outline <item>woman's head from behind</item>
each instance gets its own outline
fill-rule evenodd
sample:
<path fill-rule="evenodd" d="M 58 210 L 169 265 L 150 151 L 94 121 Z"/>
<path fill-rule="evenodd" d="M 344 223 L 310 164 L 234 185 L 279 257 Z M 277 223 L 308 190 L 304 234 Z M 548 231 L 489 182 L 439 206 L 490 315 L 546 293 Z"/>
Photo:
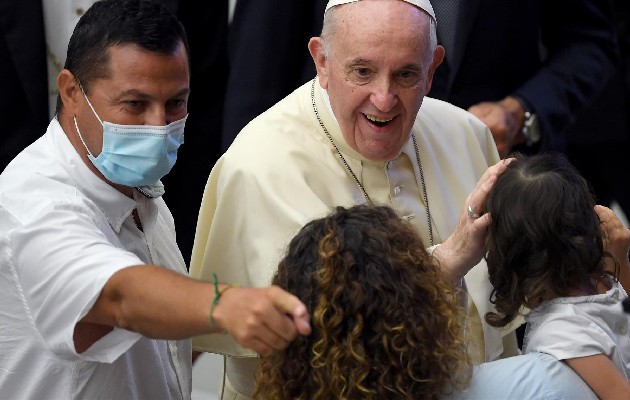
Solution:
<path fill-rule="evenodd" d="M 568 296 L 574 290 L 594 291 L 593 278 L 601 278 L 603 273 L 603 245 L 598 218 L 594 210 L 595 201 L 586 182 L 563 155 L 552 153 L 544 153 L 533 157 L 518 156 L 499 178 L 487 201 L 487 209 L 492 218 L 487 244 L 487 260 L 491 283 L 494 287 L 493 298 L 499 314 L 489 314 L 486 318 L 491 325 L 502 326 L 508 323 L 516 316 L 521 304 L 534 309 L 543 301 L 560 296 Z"/>
<path fill-rule="evenodd" d="M 273 283 L 296 295 L 306 304 L 312 317 L 313 334 L 298 338 L 284 351 L 263 360 L 257 376 L 257 394 L 262 398 L 295 399 L 368 398 L 436 398 L 449 388 L 456 388 L 467 379 L 468 366 L 463 345 L 454 291 L 443 277 L 413 228 L 387 207 L 356 206 L 349 209 L 338 207 L 332 215 L 308 223 L 290 243 L 286 256 L 280 263 Z"/>

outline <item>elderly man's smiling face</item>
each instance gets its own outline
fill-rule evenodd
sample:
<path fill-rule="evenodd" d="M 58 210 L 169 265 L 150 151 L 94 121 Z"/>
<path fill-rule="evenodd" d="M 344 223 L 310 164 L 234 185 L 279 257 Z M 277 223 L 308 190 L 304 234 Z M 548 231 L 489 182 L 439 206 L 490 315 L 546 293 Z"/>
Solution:
<path fill-rule="evenodd" d="M 308 46 L 315 61 L 321 86 L 328 91 L 333 111 L 340 125 L 343 136 L 349 146 L 371 161 L 388 160 L 396 157 L 409 137 L 417 113 L 424 97 L 430 88 L 434 70 L 443 58 L 443 50 L 440 46 L 435 52 L 431 51 L 429 43 L 429 17 L 421 9 L 402 1 L 362 1 L 338 7 L 333 33 L 327 40 L 328 54 L 324 54 L 324 43 L 322 38 L 313 38 Z"/>

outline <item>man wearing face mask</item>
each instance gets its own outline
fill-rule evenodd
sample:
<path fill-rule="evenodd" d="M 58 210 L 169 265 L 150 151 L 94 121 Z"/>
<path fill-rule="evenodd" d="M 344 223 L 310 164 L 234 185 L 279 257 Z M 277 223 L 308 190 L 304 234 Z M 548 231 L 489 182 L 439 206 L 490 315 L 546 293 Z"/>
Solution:
<path fill-rule="evenodd" d="M 159 197 L 165 190 L 159 180 L 167 174 L 174 165 L 177 158 L 177 150 L 184 140 L 184 129 L 187 116 L 163 126 L 135 125 L 122 125 L 104 121 L 100 118 L 86 94 L 83 88 L 79 83 L 79 87 L 89 107 L 103 127 L 103 146 L 100 154 L 96 157 L 91 152 L 81 134 L 76 117 L 72 117 L 77 134 L 87 152 L 88 158 L 106 179 L 117 184 L 135 188 L 148 198 Z M 185 100 L 178 99 L 180 109 L 185 107 Z"/>
<path fill-rule="evenodd" d="M 165 190 L 159 181 L 175 164 L 178 147 L 183 143 L 189 90 L 189 58 L 186 37 L 179 21 L 162 6 L 147 0 L 106 0 L 95 3 L 78 22 L 69 43 L 65 67 L 57 77 L 60 95 L 55 116 L 44 135 L 15 158 L 0 176 L 0 295 L 3 303 L 0 315 L 0 390 L 1 398 L 190 399 L 191 386 L 191 336 L 207 333 L 227 332 L 242 345 L 264 355 L 284 347 L 299 334 L 310 333 L 306 308 L 294 297 L 274 286 L 260 289 L 230 287 L 215 277 L 213 282 L 202 282 L 187 278 L 185 264 L 176 243 L 173 219 L 161 196 Z"/>

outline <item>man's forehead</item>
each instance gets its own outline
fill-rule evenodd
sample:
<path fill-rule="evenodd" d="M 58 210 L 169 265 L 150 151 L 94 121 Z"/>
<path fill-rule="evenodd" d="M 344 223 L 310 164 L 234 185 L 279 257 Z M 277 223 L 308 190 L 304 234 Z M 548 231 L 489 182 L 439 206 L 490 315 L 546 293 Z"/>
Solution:
<path fill-rule="evenodd" d="M 431 16 L 434 21 L 436 20 L 435 14 L 432 6 L 429 0 L 399 0 L 404 1 L 413 5 L 423 10 Z M 325 10 L 326 11 L 332 7 L 340 5 L 355 2 L 362 0 L 329 0 Z"/>
<path fill-rule="evenodd" d="M 171 52 L 152 51 L 132 43 L 109 45 L 106 49 L 108 56 L 107 62 L 100 64 L 99 74 L 92 79 L 92 83 L 107 80 L 106 86 L 113 92 L 123 95 L 135 95 L 135 97 L 144 97 L 148 94 L 141 88 L 149 83 L 156 85 L 166 83 L 187 86 L 180 91 L 188 92 L 189 72 L 188 56 L 182 43 Z"/>

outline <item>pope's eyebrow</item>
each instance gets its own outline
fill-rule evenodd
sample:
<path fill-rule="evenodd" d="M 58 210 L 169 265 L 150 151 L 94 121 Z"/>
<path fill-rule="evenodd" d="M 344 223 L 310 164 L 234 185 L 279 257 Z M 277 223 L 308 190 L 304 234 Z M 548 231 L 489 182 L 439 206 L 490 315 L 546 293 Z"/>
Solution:
<path fill-rule="evenodd" d="M 350 68 L 358 66 L 371 66 L 375 63 L 371 60 L 359 57 L 348 61 L 346 64 L 346 68 Z M 397 71 L 408 70 L 422 72 L 422 65 L 418 63 L 408 63 L 397 69 Z"/>
<path fill-rule="evenodd" d="M 398 69 L 401 70 L 411 70 L 415 71 L 422 72 L 422 65 L 415 63 L 409 63 Z"/>

